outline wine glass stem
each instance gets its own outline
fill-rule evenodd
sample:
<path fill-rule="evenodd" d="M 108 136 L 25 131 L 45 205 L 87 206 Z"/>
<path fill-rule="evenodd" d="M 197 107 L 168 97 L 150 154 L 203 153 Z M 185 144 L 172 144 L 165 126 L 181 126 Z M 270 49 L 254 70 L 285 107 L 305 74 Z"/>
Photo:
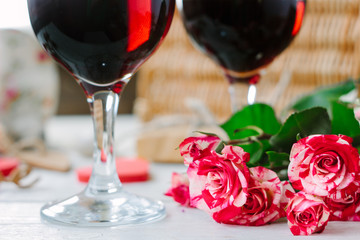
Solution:
<path fill-rule="evenodd" d="M 256 85 L 254 84 L 250 84 L 249 86 L 248 93 L 247 97 L 248 105 L 251 105 L 255 103 L 257 90 L 256 87 Z"/>
<path fill-rule="evenodd" d="M 230 83 L 229 90 L 231 105 L 231 107 L 232 113 L 236 113 L 238 111 L 247 104 L 251 105 L 255 103 L 256 95 L 256 84 L 251 84 L 239 82 L 233 82 L 235 83 Z M 248 87 L 247 98 L 244 98 L 243 93 L 244 88 L 245 84 L 249 86 Z"/>
<path fill-rule="evenodd" d="M 100 91 L 95 93 L 89 101 L 91 113 L 93 120 L 95 137 L 94 140 L 94 155 L 93 153 L 94 161 L 93 170 L 87 187 L 85 191 L 86 193 L 95 195 L 113 193 L 120 191 L 122 187 L 122 185 L 118 177 L 116 169 L 115 158 L 113 150 L 114 140 L 114 127 L 119 101 L 119 95 L 111 91 Z"/>

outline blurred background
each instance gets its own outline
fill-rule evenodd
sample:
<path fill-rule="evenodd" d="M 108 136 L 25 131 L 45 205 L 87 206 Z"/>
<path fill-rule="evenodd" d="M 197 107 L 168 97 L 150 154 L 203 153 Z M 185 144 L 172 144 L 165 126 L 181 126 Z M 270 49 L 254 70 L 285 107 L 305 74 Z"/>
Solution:
<path fill-rule="evenodd" d="M 174 146 L 190 132 L 203 123 L 224 122 L 231 115 L 228 84 L 215 64 L 192 46 L 181 23 L 179 13 L 176 12 L 169 34 L 159 49 L 142 67 L 123 92 L 118 113 L 134 113 L 144 124 L 163 117 L 162 127 L 173 125 L 162 132 L 158 127 L 140 137 L 145 146 L 148 141 L 164 144 L 173 136 Z M 268 68 L 258 84 L 257 101 L 272 105 L 279 112 L 294 99 L 319 87 L 330 85 L 352 78 L 357 79 L 360 75 L 360 0 L 307 0 L 306 12 L 300 33 L 293 42 Z M 45 115 L 68 115 L 89 114 L 89 109 L 82 90 L 68 73 L 45 56 L 36 42 L 30 26 L 27 10 L 26 0 L 0 0 L 0 108 L 9 112 L 7 121 L 12 124 L 15 117 L 20 112 L 25 113 L 24 108 L 28 108 L 21 103 L 17 87 L 21 85 L 24 91 L 33 87 L 34 91 L 29 95 L 43 96 L 40 100 L 24 100 L 23 103 L 42 101 L 41 109 L 48 108 Z M 159 153 L 145 153 L 140 145 L 139 152 L 154 159 Z M 173 152 L 163 157 L 166 161 L 175 158 Z M 19 111 L 14 110 L 16 104 L 11 103 L 12 98 L 17 103 Z M 242 93 L 245 97 L 248 89 L 245 85 Z M 197 99 L 197 104 L 193 101 L 189 103 L 188 99 Z M 176 147 L 169 146 L 172 150 Z"/>

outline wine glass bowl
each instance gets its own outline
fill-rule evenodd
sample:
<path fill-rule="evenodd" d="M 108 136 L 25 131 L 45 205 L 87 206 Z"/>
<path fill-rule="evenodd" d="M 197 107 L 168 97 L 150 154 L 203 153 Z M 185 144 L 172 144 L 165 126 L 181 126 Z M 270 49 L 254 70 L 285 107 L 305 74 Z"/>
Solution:
<path fill-rule="evenodd" d="M 175 0 L 28 0 L 28 6 L 31 23 L 35 34 L 38 40 L 51 57 L 71 73 L 83 89 L 88 101 L 93 119 L 95 136 L 94 141 L 94 162 L 92 174 L 86 188 L 80 193 L 66 199 L 45 205 L 41 210 L 42 218 L 51 222 L 81 226 L 110 226 L 143 223 L 150 222 L 164 218 L 166 213 L 163 203 L 135 195 L 124 190 L 117 174 L 113 150 L 114 140 L 114 127 L 119 101 L 123 88 L 139 68 L 159 46 L 169 29 L 175 8 Z"/>
<path fill-rule="evenodd" d="M 240 106 L 234 99 L 239 99 L 234 96 L 237 86 L 245 84 L 250 85 L 250 93 L 255 91 L 255 85 L 260 79 L 261 73 L 264 68 L 272 62 L 274 58 L 287 48 L 299 31 L 300 29 L 305 9 L 305 0 L 263 0 L 259 1 L 249 0 L 177 0 L 177 6 L 180 11 L 185 28 L 195 46 L 218 64 L 221 68 L 230 85 L 230 92 L 232 99 L 232 106 L 233 112 L 239 110 Z M 253 96 L 248 96 L 248 104 L 252 104 L 255 100 L 254 92 Z"/>
<path fill-rule="evenodd" d="M 68 0 L 61 2 L 52 0 L 40 1 L 28 1 L 30 16 L 33 29 L 39 42 L 52 57 L 69 71 L 80 83 L 87 82 L 94 86 L 107 86 L 110 91 L 114 84 L 129 79 L 156 49 L 168 31 L 173 13 L 173 0 L 132 0 L 108 0 L 104 3 L 97 1 L 76 0 L 72 2 Z"/>

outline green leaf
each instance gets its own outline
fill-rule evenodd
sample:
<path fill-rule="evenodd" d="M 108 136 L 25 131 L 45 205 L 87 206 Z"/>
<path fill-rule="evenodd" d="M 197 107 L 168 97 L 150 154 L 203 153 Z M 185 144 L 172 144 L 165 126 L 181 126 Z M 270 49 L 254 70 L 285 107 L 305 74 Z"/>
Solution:
<path fill-rule="evenodd" d="M 273 108 L 268 105 L 264 104 L 256 103 L 258 104 L 249 105 L 245 107 L 240 111 L 236 113 L 226 122 L 220 126 L 228 135 L 231 140 L 236 139 L 241 139 L 246 137 L 258 135 L 258 132 L 254 130 L 249 128 L 249 126 L 255 126 L 261 129 L 268 134 L 275 134 L 279 130 L 281 125 L 277 119 Z M 241 131 L 237 131 L 243 128 L 248 128 Z"/>
<path fill-rule="evenodd" d="M 269 150 L 270 147 L 269 140 L 259 140 L 261 141 L 250 143 L 252 144 L 247 144 L 237 145 L 243 148 L 246 153 L 247 151 L 250 155 L 250 159 L 248 163 L 247 164 L 248 167 L 253 167 L 261 165 L 260 162 L 264 156 L 264 153 Z"/>
<path fill-rule="evenodd" d="M 337 102 L 333 102 L 332 105 L 332 133 L 335 134 L 341 134 L 346 135 L 350 137 L 355 137 L 360 135 L 360 129 L 359 122 L 356 120 L 353 108 L 349 108 L 345 103 Z"/>
<path fill-rule="evenodd" d="M 321 107 L 316 107 L 309 109 L 296 113 L 292 114 L 286 121 L 278 133 L 270 138 L 270 144 L 277 149 L 282 152 L 290 152 L 292 146 L 297 140 L 297 136 L 299 133 L 302 138 L 314 134 L 331 134 L 331 122 L 328 113 L 326 109 Z"/>
<path fill-rule="evenodd" d="M 299 99 L 295 102 L 285 108 L 284 113 L 288 112 L 292 110 L 297 111 L 301 111 L 313 107 L 320 106 L 330 110 L 331 106 L 331 102 L 338 99 L 342 96 L 350 92 L 351 91 L 356 89 L 355 81 L 350 79 L 341 83 L 324 88 L 315 90 L 315 91 Z"/>
<path fill-rule="evenodd" d="M 360 135 L 353 137 L 353 142 L 352 144 L 356 149 L 357 147 L 360 153 Z"/>
<path fill-rule="evenodd" d="M 236 133 L 246 130 L 253 130 L 259 134 L 257 135 L 259 135 L 263 134 L 263 130 L 260 128 L 256 126 L 252 125 L 251 126 L 243 127 L 245 128 L 236 129 L 234 133 L 236 134 Z"/>
<path fill-rule="evenodd" d="M 244 145 L 238 145 L 243 148 L 246 153 L 247 151 L 250 155 L 250 159 L 248 163 L 247 162 L 248 167 L 252 167 L 257 166 L 257 164 L 260 160 L 261 156 L 263 152 L 263 147 L 259 142 L 255 142 L 250 144 Z"/>
<path fill-rule="evenodd" d="M 277 152 L 273 151 L 268 151 L 266 153 L 268 157 L 268 163 L 266 164 L 264 164 L 264 166 L 275 171 L 279 171 L 279 170 L 287 168 L 290 162 L 288 153 Z"/>

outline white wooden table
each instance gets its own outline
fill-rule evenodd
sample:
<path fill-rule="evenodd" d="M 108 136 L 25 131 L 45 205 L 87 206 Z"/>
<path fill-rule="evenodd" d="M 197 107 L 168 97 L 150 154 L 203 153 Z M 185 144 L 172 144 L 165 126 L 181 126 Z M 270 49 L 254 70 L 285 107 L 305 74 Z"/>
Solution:
<path fill-rule="evenodd" d="M 128 191 L 164 201 L 167 209 L 167 217 L 159 222 L 134 226 L 126 226 L 110 228 L 80 228 L 56 225 L 43 222 L 40 218 L 39 211 L 42 205 L 46 202 L 67 197 L 82 190 L 85 185 L 78 182 L 74 171 L 64 173 L 41 170 L 37 169 L 31 173 L 29 180 L 38 176 L 41 180 L 30 189 L 19 189 L 14 185 L 7 183 L 0 183 L 0 240 L 13 240 L 22 239 L 26 240 L 79 239 L 104 239 L 108 240 L 115 239 L 150 239 L 159 240 L 164 239 L 168 240 L 179 239 L 239 239 L 255 240 L 264 239 L 339 239 L 354 240 L 360 238 L 360 222 L 330 222 L 324 232 L 307 237 L 293 237 L 284 221 L 261 227 L 254 227 L 234 226 L 215 223 L 207 214 L 199 210 L 186 208 L 180 206 L 168 197 L 164 196 L 164 193 L 170 185 L 171 174 L 173 171 L 182 172 L 186 170 L 182 164 L 162 164 L 152 163 L 151 168 L 151 178 L 148 182 L 134 183 L 125 183 L 124 186 Z M 51 120 L 46 127 L 46 133 L 49 145 L 55 146 L 68 154 L 73 164 L 74 169 L 80 166 L 91 164 L 92 128 L 90 117 L 86 116 L 79 117 L 74 116 L 70 117 L 57 117 Z M 140 123 L 132 116 L 120 116 L 115 130 L 118 154 L 130 156 L 135 154 L 135 134 L 139 129 Z M 126 137 L 126 141 L 120 138 Z"/>

